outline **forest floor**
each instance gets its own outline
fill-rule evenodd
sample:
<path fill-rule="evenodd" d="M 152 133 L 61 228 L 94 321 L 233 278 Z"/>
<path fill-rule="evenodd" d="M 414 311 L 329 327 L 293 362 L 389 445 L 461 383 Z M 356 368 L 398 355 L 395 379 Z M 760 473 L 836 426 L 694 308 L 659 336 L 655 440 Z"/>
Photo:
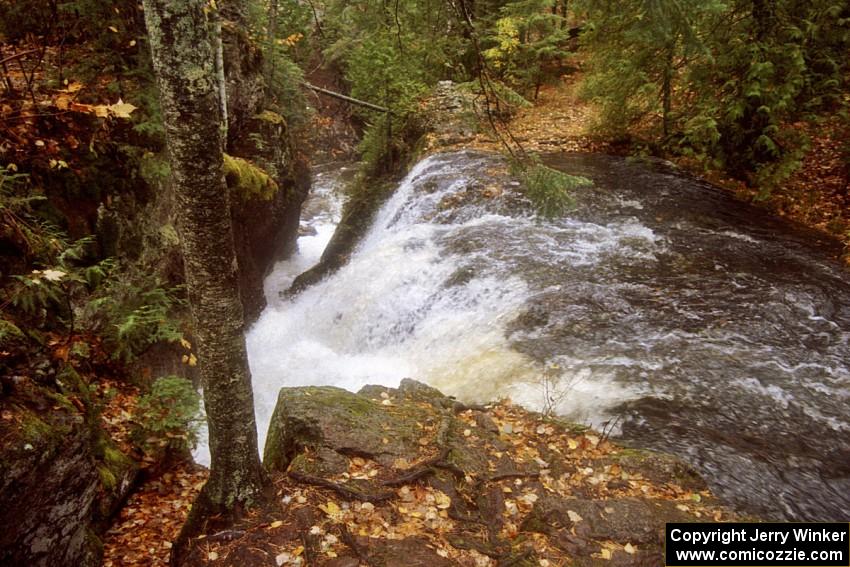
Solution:
<path fill-rule="evenodd" d="M 456 413 L 452 427 L 461 460 L 461 467 L 440 463 L 438 415 L 427 403 L 418 403 L 416 419 L 422 438 L 412 443 L 416 457 L 394 460 L 391 467 L 366 457 L 350 455 L 341 474 L 299 478 L 293 473 L 272 473 L 278 497 L 262 509 L 251 511 L 238 525 L 193 539 L 190 555 L 183 564 L 244 567 L 274 565 L 348 567 L 383 565 L 409 565 L 489 567 L 503 564 L 551 566 L 572 565 L 661 565 L 660 536 L 665 521 L 735 521 L 740 518 L 718 503 L 695 473 L 674 459 L 658 454 L 625 449 L 607 440 L 604 434 L 543 416 L 504 401 Z M 206 479 L 206 470 L 185 462 L 150 475 L 126 503 L 104 540 L 104 567 L 168 566 L 171 549 L 193 500 Z M 132 405 L 134 393 L 127 391 L 103 412 L 113 438 L 123 439 L 127 404 Z M 374 398 L 375 407 L 393 413 L 410 401 L 393 389 Z M 352 498 L 346 487 L 378 494 L 373 503 Z M 304 454 L 307 461 L 323 458 L 322 449 Z M 482 460 L 462 461 L 479 452 Z M 435 472 L 445 465 L 448 477 Z"/>
<path fill-rule="evenodd" d="M 114 519 L 112 525 L 102 537 L 104 548 L 103 567 L 151 567 L 168 565 L 172 543 L 177 537 L 194 500 L 207 478 L 208 470 L 185 460 L 179 460 L 166 464 L 162 464 L 142 459 L 141 484 L 129 497 Z M 119 381 L 113 381 L 107 385 L 118 394 L 104 400 L 101 418 L 104 430 L 128 455 L 134 452 L 129 436 L 134 410 L 140 394 L 138 389 Z"/>

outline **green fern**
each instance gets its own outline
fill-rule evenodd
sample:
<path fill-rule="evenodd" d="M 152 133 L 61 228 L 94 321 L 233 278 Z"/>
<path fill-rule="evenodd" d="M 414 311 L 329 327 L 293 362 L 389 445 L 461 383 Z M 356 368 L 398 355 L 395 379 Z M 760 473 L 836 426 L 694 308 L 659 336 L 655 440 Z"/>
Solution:
<path fill-rule="evenodd" d="M 174 313 L 185 305 L 182 287 L 163 288 L 158 280 L 138 274 L 126 274 L 122 279 L 107 278 L 96 294 L 86 303 L 82 310 L 84 320 L 89 328 L 103 336 L 114 359 L 129 362 L 158 342 L 177 342 L 184 338 Z"/>
<path fill-rule="evenodd" d="M 200 397 L 188 379 L 170 375 L 158 379 L 154 382 L 150 392 L 140 398 L 133 416 L 134 426 L 131 431 L 131 437 L 147 454 L 154 454 L 171 450 L 184 451 L 196 446 L 198 429 L 200 424 Z"/>

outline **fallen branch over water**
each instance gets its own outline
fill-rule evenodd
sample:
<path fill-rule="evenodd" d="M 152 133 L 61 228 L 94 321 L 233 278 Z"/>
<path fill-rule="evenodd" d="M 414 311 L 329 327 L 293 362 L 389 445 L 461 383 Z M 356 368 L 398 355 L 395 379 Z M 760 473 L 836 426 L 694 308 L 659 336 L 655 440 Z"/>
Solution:
<path fill-rule="evenodd" d="M 306 82 L 301 82 L 303 86 L 321 94 L 342 100 L 349 103 L 357 105 L 377 111 L 392 114 L 391 110 L 388 108 L 364 101 L 345 95 L 316 86 Z"/>

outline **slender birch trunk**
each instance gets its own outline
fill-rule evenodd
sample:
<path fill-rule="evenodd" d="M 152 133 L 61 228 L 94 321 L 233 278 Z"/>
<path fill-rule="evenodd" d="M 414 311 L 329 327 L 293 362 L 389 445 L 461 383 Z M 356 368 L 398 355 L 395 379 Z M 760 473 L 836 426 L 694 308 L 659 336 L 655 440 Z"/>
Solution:
<path fill-rule="evenodd" d="M 267 481 L 259 460 L 252 393 L 244 337 L 243 309 L 240 301 L 228 193 L 222 173 L 223 128 L 215 61 L 215 43 L 211 37 L 212 25 L 205 10 L 206 0 L 144 0 L 144 9 L 164 118 L 187 284 L 197 343 L 212 457 L 209 479 L 193 508 L 191 519 L 218 513 L 228 517 L 238 516 L 242 508 L 260 500 Z"/>

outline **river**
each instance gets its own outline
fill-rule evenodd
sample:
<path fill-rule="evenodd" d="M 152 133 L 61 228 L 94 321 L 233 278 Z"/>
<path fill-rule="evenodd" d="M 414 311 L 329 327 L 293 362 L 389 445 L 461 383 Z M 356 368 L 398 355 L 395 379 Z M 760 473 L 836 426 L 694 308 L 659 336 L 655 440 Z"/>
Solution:
<path fill-rule="evenodd" d="M 311 235 L 300 238 L 298 255 L 278 265 L 266 281 L 269 306 L 247 335 L 261 444 L 280 386 L 330 384 L 353 390 L 370 383 L 395 385 L 404 377 L 417 378 L 465 401 L 486 401 L 501 397 L 611 431 L 623 443 L 675 453 L 698 468 L 721 499 L 738 509 L 778 520 L 850 520 L 850 276 L 838 260 L 839 244 L 782 221 L 661 164 L 649 165 L 602 155 L 569 155 L 548 159 L 551 166 L 594 180 L 594 186 L 575 191 L 576 206 L 559 220 L 538 220 L 497 157 L 469 152 L 433 155 L 416 165 L 381 211 L 346 267 L 288 301 L 279 297 L 296 275 L 316 261 L 339 219 L 341 172 L 333 169 L 319 173 L 303 222 Z"/>

